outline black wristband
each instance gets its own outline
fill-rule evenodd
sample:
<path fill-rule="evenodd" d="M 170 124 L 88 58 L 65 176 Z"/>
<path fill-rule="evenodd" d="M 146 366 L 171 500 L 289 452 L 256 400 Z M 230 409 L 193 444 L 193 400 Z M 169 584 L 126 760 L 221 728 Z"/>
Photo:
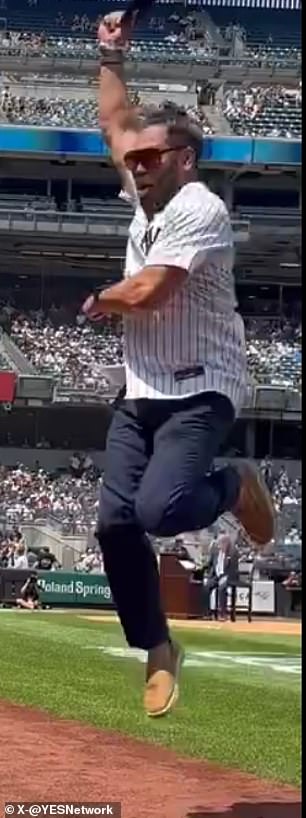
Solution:
<path fill-rule="evenodd" d="M 124 60 L 124 53 L 122 49 L 116 49 L 106 48 L 103 44 L 100 48 L 101 60 L 101 65 L 122 65 Z"/>
<path fill-rule="evenodd" d="M 113 61 L 107 60 L 107 61 L 102 58 L 100 62 L 100 64 L 101 68 L 106 67 L 118 66 L 120 67 L 124 64 L 120 61 L 114 60 Z"/>

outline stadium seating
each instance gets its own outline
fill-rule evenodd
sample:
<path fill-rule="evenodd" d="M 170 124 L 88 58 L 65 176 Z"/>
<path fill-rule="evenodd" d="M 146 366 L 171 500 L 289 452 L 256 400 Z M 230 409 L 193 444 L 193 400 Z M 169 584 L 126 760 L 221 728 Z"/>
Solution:
<path fill-rule="evenodd" d="M 37 97 L 25 96 L 15 96 L 9 93 L 6 100 L 0 107 L 0 121 L 19 125 L 27 124 L 37 126 L 92 128 L 98 128 L 98 106 L 95 98 L 86 99 Z M 189 112 L 196 115 L 203 128 L 203 133 L 208 134 L 213 132 L 202 110 Z"/>
<path fill-rule="evenodd" d="M 27 55 L 49 57 L 98 59 L 98 46 L 95 38 L 68 36 L 40 35 L 29 32 L 20 32 L 9 31 L 0 33 L 0 53 L 19 56 Z M 131 41 L 129 52 L 129 60 L 136 61 L 141 59 L 153 62 L 159 62 L 205 64 L 210 65 L 212 60 L 220 56 L 216 43 L 204 41 L 196 41 L 176 40 L 175 38 L 154 40 L 139 37 Z M 301 52 L 297 49 L 280 49 L 276 47 L 263 45 L 251 48 L 244 44 L 243 49 L 244 65 L 250 66 L 287 64 L 298 69 L 301 61 Z M 225 49 L 229 56 L 233 55 L 231 46 Z"/>
<path fill-rule="evenodd" d="M 3 119 L 15 125 L 21 125 L 25 124 L 56 127 L 59 126 L 86 128 L 98 128 L 98 112 L 96 100 L 63 99 L 57 98 L 52 99 L 31 97 L 19 97 L 11 96 L 3 112 Z"/>
<path fill-rule="evenodd" d="M 51 36 L 39 35 L 29 32 L 20 32 L 7 31 L 0 33 L 0 54 L 5 54 L 11 56 L 21 56 L 25 55 L 34 56 L 72 58 L 86 58 L 94 60 L 98 60 L 99 55 L 98 46 L 95 38 L 68 36 Z M 166 40 L 157 41 L 139 38 L 131 42 L 129 53 L 129 59 L 133 61 L 144 59 L 153 62 L 191 62 L 201 64 L 205 62 L 209 64 L 214 53 L 211 44 L 200 43 L 177 42 L 173 43 Z"/>
<path fill-rule="evenodd" d="M 79 0 L 74 0 L 73 9 L 69 0 L 56 0 L 51 7 L 46 4 L 32 7 L 28 5 L 27 0 L 11 0 L 8 15 L 8 27 L 17 30 L 39 32 L 43 31 L 52 35 L 68 36 L 72 34 L 76 37 L 93 36 L 96 31 L 98 18 L 117 7 L 113 3 L 104 1 L 100 3 L 96 0 L 88 0 L 83 3 Z M 180 35 L 188 23 L 186 19 L 186 13 L 182 12 L 182 5 L 174 4 L 155 5 L 154 14 L 148 16 L 144 24 L 140 24 L 135 33 L 136 38 L 154 42 L 158 42 L 164 38 L 176 34 Z M 191 10 L 188 16 L 191 21 L 194 16 L 194 11 Z"/>
<path fill-rule="evenodd" d="M 65 474 L 56 478 L 45 470 L 33 471 L 20 464 L 14 469 L 1 468 L 0 503 L 0 517 L 6 521 L 6 526 L 18 527 L 22 522 L 28 522 L 38 519 L 42 520 L 50 515 L 56 520 L 62 523 L 68 532 L 72 526 L 75 534 L 85 533 L 95 525 L 97 512 L 98 482 L 94 475 L 85 473 L 79 477 L 75 477 L 69 474 Z"/>
<path fill-rule="evenodd" d="M 81 315 L 77 320 L 77 324 L 65 324 L 59 327 L 43 316 L 31 318 L 19 312 L 11 324 L 11 335 L 12 339 L 40 372 L 47 375 L 53 375 L 60 386 L 79 390 L 98 389 L 107 392 L 108 384 L 104 372 L 105 365 L 120 363 L 122 359 L 121 334 L 119 327 L 112 321 L 104 321 L 97 329 L 95 325 L 84 324 Z"/>
<path fill-rule="evenodd" d="M 19 463 L 17 467 L 9 469 L 1 466 L 0 501 L 0 519 L 5 520 L 7 526 L 18 526 L 23 522 L 29 522 L 50 517 L 61 523 L 66 531 L 72 530 L 80 534 L 94 528 L 96 522 L 100 479 L 92 466 L 78 476 L 68 473 L 59 475 L 51 474 L 43 469 L 32 470 Z M 285 468 L 273 474 L 272 493 L 278 516 L 279 530 L 283 542 L 287 541 L 287 551 L 291 546 L 301 544 L 301 480 L 291 480 Z"/>
<path fill-rule="evenodd" d="M 220 28 L 226 38 L 226 32 L 230 33 L 233 26 L 238 25 L 244 36 L 248 47 L 258 54 L 258 48 L 264 47 L 266 53 L 274 53 L 279 57 L 283 55 L 292 55 L 294 49 L 299 50 L 301 46 L 301 17 L 300 12 L 296 11 L 277 9 L 238 8 L 210 6 L 209 12 L 213 20 Z"/>
<path fill-rule="evenodd" d="M 257 87 L 248 89 L 234 88 L 226 91 L 222 105 L 223 111 L 234 133 L 240 135 L 286 137 L 300 138 L 302 126 L 301 88 L 294 89 Z M 98 106 L 95 98 L 74 98 L 18 96 L 9 93 L 0 105 L 0 123 L 27 124 L 35 126 L 93 128 L 98 128 Z M 189 114 L 197 118 L 202 127 L 204 136 L 213 133 L 213 129 L 202 108 L 188 110 Z"/>
<path fill-rule="evenodd" d="M 28 313 L 17 311 L 11 315 L 11 338 L 41 373 L 53 375 L 61 386 L 83 390 L 104 386 L 106 391 L 108 387 L 103 370 L 106 365 L 122 363 L 121 326 L 119 322 L 111 321 L 93 325 L 86 322 L 83 316 L 72 317 L 59 325 L 51 313 L 35 312 Z M 271 323 L 271 321 L 256 319 L 246 319 L 247 348 L 250 382 L 286 387 L 297 390 L 301 389 L 301 328 L 296 322 Z"/>
<path fill-rule="evenodd" d="M 154 11 L 134 31 L 131 56 L 137 59 L 141 56 L 157 61 L 161 59 L 202 61 L 210 58 L 216 45 L 221 45 L 218 31 L 222 32 L 224 44 L 236 54 L 236 38 L 253 61 L 286 60 L 291 62 L 300 59 L 301 36 L 300 15 L 299 11 L 275 9 L 266 10 L 243 7 L 220 7 L 217 3 L 204 8 L 189 6 L 187 13 L 180 3 L 164 3 L 154 5 Z M 92 52 L 99 19 L 115 7 L 114 3 L 105 1 L 100 4 L 97 0 L 74 0 L 73 9 L 70 2 L 57 0 L 50 8 L 47 4 L 31 4 L 24 0 L 11 0 L 7 17 L 7 29 L 23 33 L 23 41 L 28 39 L 27 33 L 36 34 L 31 46 L 34 51 L 43 49 L 45 53 L 53 49 L 65 56 L 75 52 L 83 56 Z M 53 42 L 46 43 L 46 38 L 53 38 Z M 208 13 L 212 22 L 207 25 Z"/>
<path fill-rule="evenodd" d="M 243 7 L 204 6 L 203 10 L 189 6 L 187 14 L 180 3 L 164 3 L 154 5 L 154 14 L 149 15 L 143 24 L 136 27 L 130 49 L 130 60 L 146 59 L 155 62 L 190 62 L 211 65 L 211 60 L 220 55 L 220 31 L 223 36 L 223 53 L 239 61 L 242 56 L 252 66 L 277 65 L 283 60 L 291 64 L 300 60 L 300 37 L 301 25 L 299 12 L 275 8 L 262 10 Z M 87 0 L 84 5 L 80 0 L 74 0 L 73 9 L 68 1 L 55 0 L 51 8 L 44 4 L 30 4 L 25 0 L 11 0 L 7 18 L 8 31 L 0 32 L 0 52 L 18 55 L 28 54 L 48 56 L 98 58 L 98 49 L 96 38 L 98 19 L 106 12 L 112 10 L 114 4 L 105 0 L 101 5 L 95 0 Z M 274 87 L 226 88 L 223 100 L 219 99 L 219 112 L 223 113 L 233 133 L 241 135 L 301 138 L 301 88 Z M 39 98 L 12 96 L 0 104 L 0 122 L 58 127 L 96 128 L 98 121 L 96 100 L 75 98 L 62 99 L 60 94 L 56 97 L 46 99 L 43 95 Z M 202 109 L 197 111 L 205 135 L 213 134 L 214 128 Z M 207 23 L 211 17 L 212 29 Z"/>
<path fill-rule="evenodd" d="M 302 129 L 302 102 L 300 89 L 288 89 L 276 87 L 260 88 L 260 87 L 251 88 L 231 89 L 226 92 L 223 102 L 223 112 L 227 118 L 233 131 L 239 135 L 286 137 L 300 138 Z"/>
<path fill-rule="evenodd" d="M 16 195 L 18 194 L 0 193 L 0 212 L 7 212 L 12 210 L 25 211 L 29 213 L 31 210 L 44 211 L 53 211 L 56 207 L 53 197 L 41 196 L 33 196 L 25 194 Z"/>
<path fill-rule="evenodd" d="M 248 366 L 251 378 L 256 383 L 264 383 L 274 386 L 285 386 L 300 390 L 301 386 L 301 328 L 293 324 L 291 333 L 286 332 L 284 325 L 274 329 L 270 321 L 251 320 L 246 321 Z"/>
<path fill-rule="evenodd" d="M 98 0 L 74 0 L 73 9 L 69 0 L 57 0 L 51 5 L 38 3 L 31 5 L 25 0 L 10 0 L 7 18 L 8 28 L 25 31 L 45 32 L 49 34 L 65 36 L 91 36 L 95 34 L 98 18 L 116 7 L 113 2 L 98 2 Z M 273 9 L 267 10 L 238 7 L 220 7 L 216 4 L 204 8 L 223 32 L 234 24 L 238 24 L 246 32 L 247 42 L 253 45 L 274 43 L 278 48 L 300 47 L 300 36 L 301 24 L 299 11 Z M 151 42 L 157 42 L 165 38 L 181 34 L 185 31 L 192 31 L 200 9 L 190 6 L 187 13 L 180 3 L 154 5 L 154 10 L 136 30 L 135 35 L 138 39 Z"/>

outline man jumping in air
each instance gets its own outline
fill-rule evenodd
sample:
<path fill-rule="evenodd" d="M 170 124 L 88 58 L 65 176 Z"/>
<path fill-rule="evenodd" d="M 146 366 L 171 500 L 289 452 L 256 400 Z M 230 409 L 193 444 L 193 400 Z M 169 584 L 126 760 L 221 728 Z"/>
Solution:
<path fill-rule="evenodd" d="M 106 16 L 98 29 L 101 47 L 100 116 L 102 130 L 112 152 L 113 161 L 120 174 L 125 195 L 134 204 L 135 214 L 129 230 L 124 280 L 88 298 L 82 309 L 90 319 L 114 313 L 123 317 L 126 378 L 126 395 L 115 412 L 107 441 L 104 479 L 100 500 L 98 536 L 114 601 L 129 645 L 148 652 L 144 705 L 147 715 L 157 717 L 168 712 L 177 699 L 182 650 L 171 638 L 160 599 L 158 566 L 147 533 L 163 538 L 208 527 L 224 512 L 231 511 L 256 545 L 263 546 L 273 537 L 273 510 L 270 497 L 251 465 L 230 466 L 212 471 L 213 462 L 231 429 L 243 398 L 246 381 L 246 353 L 243 321 L 237 312 L 233 274 L 233 238 L 229 214 L 223 202 L 198 180 L 197 167 L 203 140 L 201 129 L 174 105 L 143 111 L 130 106 L 124 78 L 124 51 L 131 33 L 119 12 Z"/>

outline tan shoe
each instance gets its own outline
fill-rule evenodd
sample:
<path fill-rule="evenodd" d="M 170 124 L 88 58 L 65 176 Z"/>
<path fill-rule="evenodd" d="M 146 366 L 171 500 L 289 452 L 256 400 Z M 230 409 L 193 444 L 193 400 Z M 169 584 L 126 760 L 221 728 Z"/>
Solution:
<path fill-rule="evenodd" d="M 144 706 L 146 713 L 149 717 L 159 717 L 167 714 L 177 702 L 179 694 L 178 680 L 184 656 L 183 649 L 176 643 L 168 642 L 149 652 L 147 671 L 147 679 L 144 697 Z"/>
<path fill-rule="evenodd" d="M 232 512 L 241 524 L 252 542 L 260 546 L 268 544 L 274 538 L 275 515 L 271 496 L 266 486 L 261 479 L 255 466 L 249 463 L 239 464 L 238 468 L 241 479 L 241 485 L 238 501 Z"/>

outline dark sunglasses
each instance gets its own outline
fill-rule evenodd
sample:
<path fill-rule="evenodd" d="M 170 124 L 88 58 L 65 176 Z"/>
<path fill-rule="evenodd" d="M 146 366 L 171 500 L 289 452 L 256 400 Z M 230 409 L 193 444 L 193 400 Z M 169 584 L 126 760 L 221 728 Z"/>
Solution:
<path fill-rule="evenodd" d="M 165 148 L 147 148 L 131 151 L 125 154 L 124 161 L 129 170 L 133 171 L 140 165 L 147 169 L 153 169 L 160 166 L 163 155 L 170 152 L 179 151 L 187 147 L 186 145 L 181 145 Z"/>

